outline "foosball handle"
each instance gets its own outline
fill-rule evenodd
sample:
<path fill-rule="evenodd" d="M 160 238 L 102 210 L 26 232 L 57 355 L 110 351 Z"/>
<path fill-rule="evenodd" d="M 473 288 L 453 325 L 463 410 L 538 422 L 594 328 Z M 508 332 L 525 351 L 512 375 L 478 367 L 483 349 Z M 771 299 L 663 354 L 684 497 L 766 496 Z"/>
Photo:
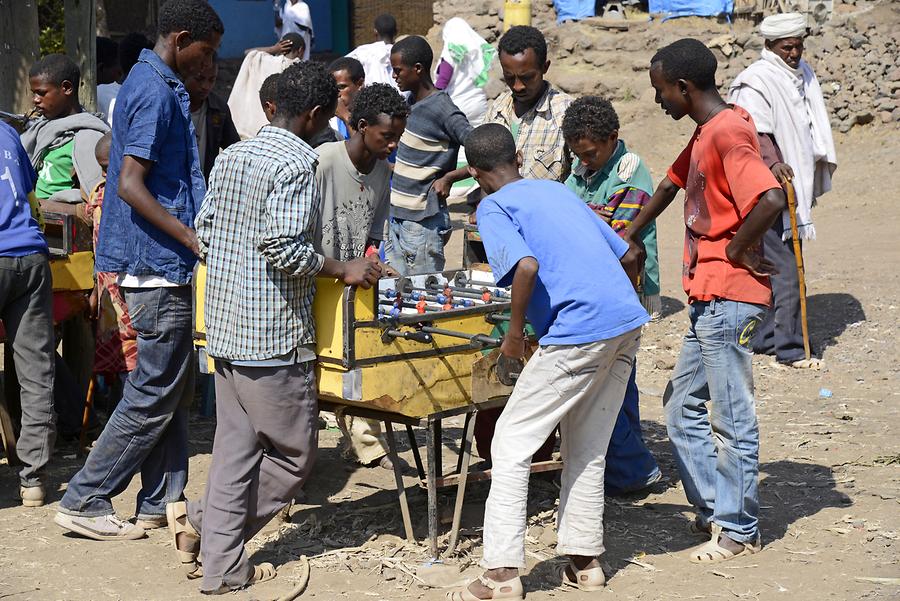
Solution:
<path fill-rule="evenodd" d="M 514 386 L 524 367 L 524 362 L 520 359 L 513 359 L 501 353 L 498 357 L 496 369 L 497 376 L 500 383 L 506 386 Z"/>

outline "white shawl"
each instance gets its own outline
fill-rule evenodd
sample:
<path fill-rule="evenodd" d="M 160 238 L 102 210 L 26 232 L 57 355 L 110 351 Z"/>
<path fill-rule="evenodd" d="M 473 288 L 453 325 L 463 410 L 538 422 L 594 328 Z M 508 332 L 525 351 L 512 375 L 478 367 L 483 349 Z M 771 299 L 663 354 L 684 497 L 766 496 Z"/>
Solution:
<path fill-rule="evenodd" d="M 751 114 L 758 132 L 773 135 L 786 163 L 790 165 L 794 173 L 793 183 L 796 191 L 799 238 L 808 240 L 815 239 L 816 233 L 811 217 L 811 207 L 815 205 L 817 198 L 831 189 L 831 177 L 836 167 L 836 154 L 828 115 L 819 83 L 809 64 L 801 60 L 798 69 L 792 69 L 774 53 L 764 48 L 760 59 L 741 72 L 730 86 L 729 101 L 743 107 Z M 784 239 L 791 239 L 790 216 L 786 210 L 783 215 Z"/>
<path fill-rule="evenodd" d="M 268 123 L 259 99 L 259 91 L 262 84 L 269 75 L 280 73 L 299 59 L 288 59 L 283 55 L 274 56 L 260 50 L 251 50 L 247 54 L 242 63 L 228 100 L 228 104 L 236 129 L 243 140 L 256 136 L 260 128 Z"/>

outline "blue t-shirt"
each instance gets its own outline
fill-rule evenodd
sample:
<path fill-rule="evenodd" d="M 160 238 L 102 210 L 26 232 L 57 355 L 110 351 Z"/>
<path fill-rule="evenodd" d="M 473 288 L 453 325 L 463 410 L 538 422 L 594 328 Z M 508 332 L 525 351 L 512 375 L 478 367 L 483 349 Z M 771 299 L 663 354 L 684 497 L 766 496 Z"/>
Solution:
<path fill-rule="evenodd" d="M 40 252 L 48 254 L 48 247 L 37 222 L 32 215 L 28 196 L 34 189 L 37 180 L 37 176 L 15 130 L 6 123 L 0 122 L 0 256 L 15 257 L 23 256 Z"/>
<path fill-rule="evenodd" d="M 526 257 L 533 257 L 540 263 L 537 279 L 526 313 L 542 345 L 583 344 L 613 338 L 643 325 L 649 318 L 619 261 L 629 246 L 579 198 L 561 183 L 545 180 L 522 179 L 509 184 L 482 200 L 477 210 L 477 221 L 491 267 L 501 287 L 511 284 L 517 262 Z"/>

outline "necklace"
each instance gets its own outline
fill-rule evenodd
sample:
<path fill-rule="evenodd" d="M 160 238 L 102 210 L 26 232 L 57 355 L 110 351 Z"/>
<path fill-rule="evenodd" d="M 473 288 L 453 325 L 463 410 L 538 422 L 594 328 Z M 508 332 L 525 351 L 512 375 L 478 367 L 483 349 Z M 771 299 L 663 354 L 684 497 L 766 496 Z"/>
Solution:
<path fill-rule="evenodd" d="M 702 120 L 702 124 L 706 124 L 715 111 L 716 113 L 724 108 L 728 108 L 728 104 L 724 102 L 720 102 L 722 103 L 718 104 L 711 109 Z"/>

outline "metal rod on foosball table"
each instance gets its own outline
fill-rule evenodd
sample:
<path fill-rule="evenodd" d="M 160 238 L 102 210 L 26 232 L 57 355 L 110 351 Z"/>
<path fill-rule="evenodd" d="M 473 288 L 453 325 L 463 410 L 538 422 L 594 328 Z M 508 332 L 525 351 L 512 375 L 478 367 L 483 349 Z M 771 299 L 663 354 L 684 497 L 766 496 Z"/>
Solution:
<path fill-rule="evenodd" d="M 423 326 L 420 331 L 427 333 L 459 338 L 468 340 L 474 344 L 482 346 L 499 346 L 502 341 L 498 338 L 491 337 L 483 334 L 469 334 L 462 332 L 429 326 Z"/>

